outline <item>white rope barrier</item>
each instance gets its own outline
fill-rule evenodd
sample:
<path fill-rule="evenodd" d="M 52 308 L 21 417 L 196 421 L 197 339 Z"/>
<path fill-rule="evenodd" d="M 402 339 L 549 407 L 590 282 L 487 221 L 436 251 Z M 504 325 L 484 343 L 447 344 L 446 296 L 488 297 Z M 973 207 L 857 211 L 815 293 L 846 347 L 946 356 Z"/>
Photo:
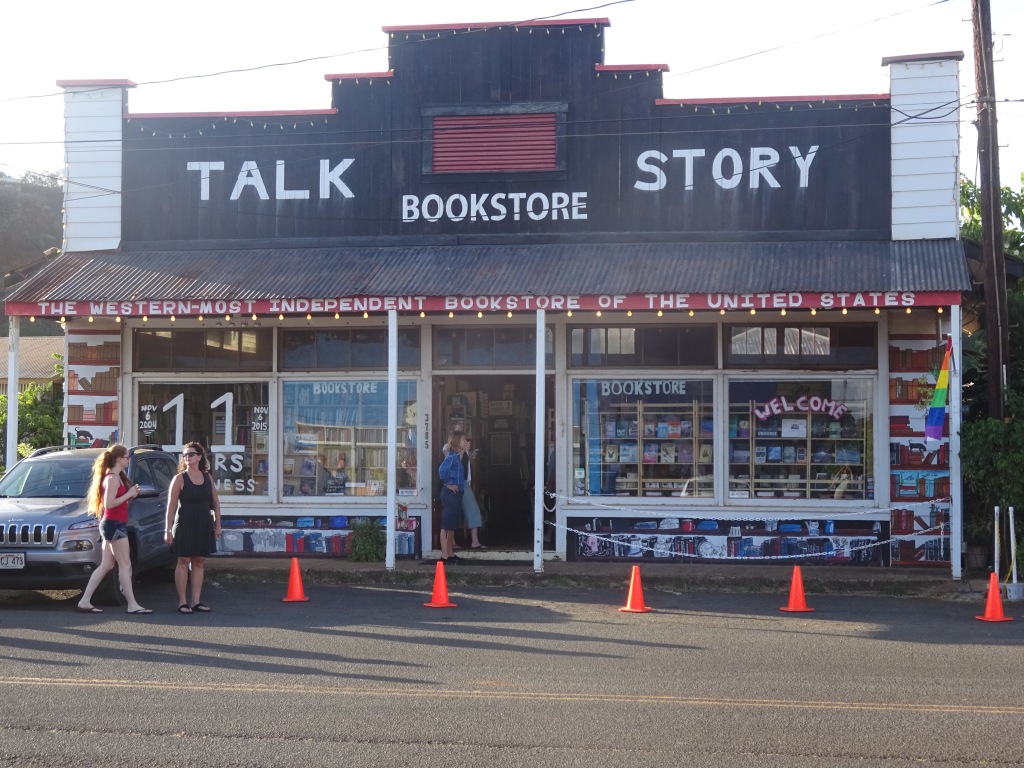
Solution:
<path fill-rule="evenodd" d="M 585 537 L 589 543 L 604 542 L 613 550 L 628 545 L 628 553 L 596 556 L 635 560 L 649 551 L 657 559 L 729 560 L 738 562 L 849 558 L 855 553 L 929 536 L 949 537 L 948 522 L 931 523 L 931 527 L 906 533 L 890 534 L 889 538 L 872 541 L 865 540 L 865 536 L 881 534 L 881 520 L 874 520 L 871 534 L 813 532 L 772 530 L 748 534 L 697 529 L 680 533 L 677 528 L 651 528 L 614 533 L 572 528 L 553 521 L 544 521 L 552 528 Z M 834 549 L 776 555 L 731 554 L 708 541 L 709 535 L 731 539 L 752 537 L 801 540 L 823 538 L 833 542 Z M 669 520 L 689 519 L 684 509 L 668 512 L 595 502 L 590 496 L 584 501 L 547 492 L 546 498 L 566 502 L 562 509 L 566 516 L 574 516 L 572 506 L 580 513 L 596 509 L 625 513 L 629 517 Z M 884 509 L 874 508 L 843 512 L 827 513 L 828 520 L 872 516 L 889 515 L 893 512 L 928 505 L 931 513 L 937 512 L 939 506 L 950 503 L 949 496 L 926 501 L 912 502 Z M 702 540 L 709 545 L 698 552 L 691 553 L 663 547 L 665 538 L 676 544 L 678 540 Z M 727 523 L 779 521 L 764 515 L 745 517 L 728 513 Z M 779 515 L 783 519 L 800 520 L 799 515 Z M 693 519 L 703 519 L 695 513 Z M 707 519 L 725 519 L 713 516 Z"/>

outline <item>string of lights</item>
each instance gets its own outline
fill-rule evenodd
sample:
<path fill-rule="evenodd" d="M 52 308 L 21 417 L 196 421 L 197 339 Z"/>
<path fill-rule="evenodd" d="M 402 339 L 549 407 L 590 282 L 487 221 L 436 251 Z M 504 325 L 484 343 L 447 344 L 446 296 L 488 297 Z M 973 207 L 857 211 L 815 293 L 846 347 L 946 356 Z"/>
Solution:
<path fill-rule="evenodd" d="M 743 315 L 774 314 L 781 318 L 797 315 L 796 322 L 801 318 L 836 315 L 847 316 L 850 310 L 846 307 L 827 308 L 813 306 L 808 308 L 771 310 L 741 309 L 690 309 L 637 311 L 631 310 L 621 311 L 581 310 L 547 311 L 548 316 L 580 320 L 593 319 L 613 320 L 617 318 L 631 319 L 635 322 L 655 322 L 657 318 L 677 322 L 684 318 L 698 318 L 697 322 L 706 322 L 710 316 L 727 316 L 737 319 Z M 204 313 L 180 318 L 175 314 L 158 317 L 173 324 L 182 319 L 193 321 L 202 326 L 211 323 L 217 326 L 234 326 L 236 322 L 244 328 L 250 321 L 256 328 L 265 320 L 276 319 L 280 322 L 304 318 L 308 324 L 316 320 L 345 320 L 358 319 L 379 321 L 388 315 L 387 311 L 354 310 L 350 311 L 290 313 L 278 312 L 274 313 L 210 314 Z M 519 316 L 532 317 L 534 313 L 528 310 L 516 312 L 511 310 L 440 310 L 396 311 L 399 318 L 446 317 L 453 320 L 475 318 L 479 320 L 514 319 Z M 152 320 L 148 314 L 99 316 L 99 319 L 112 320 L 117 323 L 134 319 L 146 324 Z M 59 323 L 64 324 L 79 321 L 93 323 L 98 319 L 95 314 L 74 317 L 59 315 Z M 876 307 L 853 309 L 855 313 L 881 315 L 882 309 Z M 944 315 L 944 307 L 916 307 L 917 312 L 929 311 L 937 315 Z M 889 310 L 909 315 L 915 311 L 914 307 Z M 29 315 L 29 322 L 36 322 L 36 315 Z"/>

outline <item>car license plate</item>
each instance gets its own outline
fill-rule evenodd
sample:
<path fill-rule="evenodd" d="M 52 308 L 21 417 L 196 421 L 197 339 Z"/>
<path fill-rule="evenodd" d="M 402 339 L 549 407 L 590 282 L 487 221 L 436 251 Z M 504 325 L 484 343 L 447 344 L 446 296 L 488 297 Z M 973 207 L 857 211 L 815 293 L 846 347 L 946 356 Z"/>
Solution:
<path fill-rule="evenodd" d="M 25 553 L 4 553 L 0 554 L 0 569 L 23 569 L 25 566 Z"/>

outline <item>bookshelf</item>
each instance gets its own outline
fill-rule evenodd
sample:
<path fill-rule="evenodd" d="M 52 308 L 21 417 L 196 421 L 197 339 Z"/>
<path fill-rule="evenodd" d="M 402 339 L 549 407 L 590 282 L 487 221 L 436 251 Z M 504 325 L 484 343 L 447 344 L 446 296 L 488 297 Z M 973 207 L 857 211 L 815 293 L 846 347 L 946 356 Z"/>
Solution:
<path fill-rule="evenodd" d="M 893 565 L 905 566 L 910 565 L 925 565 L 929 566 L 948 565 L 950 561 L 950 533 L 948 509 L 932 503 L 926 510 L 920 505 L 910 508 L 895 508 L 891 510 L 891 561 Z"/>
<path fill-rule="evenodd" d="M 382 496 L 387 494 L 387 426 L 356 427 L 297 421 L 292 434 L 286 437 L 283 453 L 282 470 L 284 496 Z M 334 476 L 341 455 L 346 457 L 345 471 L 349 479 L 343 491 Z M 411 439 L 411 426 L 398 427 L 398 445 L 407 445 Z M 320 456 L 326 458 L 322 467 L 318 461 Z M 411 467 L 415 471 L 415 458 Z"/>
<path fill-rule="evenodd" d="M 826 413 L 798 411 L 758 418 L 756 402 L 730 403 L 728 446 L 730 498 L 859 499 L 873 498 L 873 484 L 871 480 L 866 405 L 863 401 L 847 402 L 847 412 L 839 420 Z"/>
<path fill-rule="evenodd" d="M 892 542 L 891 560 L 895 566 L 927 566 L 948 565 L 950 558 L 950 531 L 949 526 L 951 461 L 949 435 L 949 418 L 947 413 L 941 440 L 926 440 L 924 434 L 925 424 L 945 346 L 931 333 L 895 333 L 890 334 L 889 364 L 889 466 Z"/>
<path fill-rule="evenodd" d="M 586 437 L 586 460 L 583 487 L 590 495 L 708 497 L 713 496 L 713 414 L 711 406 L 698 401 L 670 404 L 625 403 L 598 411 L 585 421 L 591 434 Z M 576 448 L 577 463 L 583 459 Z M 576 493 L 582 490 L 577 482 Z"/>
<path fill-rule="evenodd" d="M 108 442 L 115 440 L 119 421 L 119 382 L 121 375 L 121 346 L 119 332 L 72 329 L 69 325 L 67 337 L 67 354 L 64 373 L 67 387 L 65 406 L 66 432 L 68 444 L 87 448 L 97 440 Z"/>

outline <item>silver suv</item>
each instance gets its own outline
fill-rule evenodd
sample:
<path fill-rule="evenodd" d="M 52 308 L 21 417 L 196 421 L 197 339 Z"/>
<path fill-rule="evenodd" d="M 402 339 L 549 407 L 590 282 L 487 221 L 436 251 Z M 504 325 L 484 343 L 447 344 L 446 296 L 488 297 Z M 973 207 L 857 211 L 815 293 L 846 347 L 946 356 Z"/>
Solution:
<path fill-rule="evenodd" d="M 64 589 L 83 588 L 102 558 L 98 521 L 88 514 L 86 499 L 93 464 L 103 449 L 77 449 L 58 447 L 38 450 L 12 467 L 0 481 L 0 589 Z M 155 446 L 139 446 L 129 449 L 128 475 L 141 489 L 140 495 L 130 502 L 128 530 L 134 576 L 153 568 L 172 565 L 175 559 L 163 539 L 168 487 L 178 467 L 174 457 Z M 111 605 L 125 604 L 114 567 L 97 592 L 96 601 Z"/>

